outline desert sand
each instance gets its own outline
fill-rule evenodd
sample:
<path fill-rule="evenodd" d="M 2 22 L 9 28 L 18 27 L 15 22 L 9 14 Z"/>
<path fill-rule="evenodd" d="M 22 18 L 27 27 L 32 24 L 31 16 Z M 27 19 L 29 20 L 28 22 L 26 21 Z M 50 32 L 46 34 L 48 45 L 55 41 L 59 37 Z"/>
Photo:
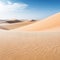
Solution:
<path fill-rule="evenodd" d="M 46 32 L 60 32 L 60 27 L 53 27 L 53 28 L 42 30 L 41 32 L 45 31 Z"/>
<path fill-rule="evenodd" d="M 15 29 L 15 31 L 41 31 L 47 29 L 48 29 L 56 27 L 60 27 L 60 13 L 56 13 L 58 14 L 55 14 L 49 17 L 37 22 L 33 24 L 28 25 L 20 28 Z M 14 31 L 14 30 L 13 29 L 13 31 Z"/>
<path fill-rule="evenodd" d="M 47 18 L 42 20 L 43 21 L 38 21 L 34 23 L 30 24 L 32 22 L 27 23 L 29 22 L 24 22 L 23 24 L 21 23 L 16 23 L 8 25 L 9 24 L 5 25 L 1 25 L 0 28 L 0 60 L 60 60 L 60 13 L 53 15 Z M 9 29 L 11 30 L 4 30 L 6 29 L 3 29 L 7 27 Z M 23 25 L 25 26 L 20 26 Z"/>
<path fill-rule="evenodd" d="M 8 32 L 2 31 L 4 32 L 0 32 L 0 60 L 60 60 L 60 32 Z"/>

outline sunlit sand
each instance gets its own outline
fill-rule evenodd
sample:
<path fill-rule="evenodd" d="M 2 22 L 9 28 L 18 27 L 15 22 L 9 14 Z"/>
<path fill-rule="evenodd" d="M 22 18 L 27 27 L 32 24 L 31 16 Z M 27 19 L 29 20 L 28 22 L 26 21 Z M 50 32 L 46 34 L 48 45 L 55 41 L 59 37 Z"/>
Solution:
<path fill-rule="evenodd" d="M 56 14 L 42 20 L 34 22 L 34 23 L 30 21 L 21 22 L 12 24 L 7 24 L 3 23 L 5 24 L 0 24 L 0 60 L 60 60 L 60 13 L 59 13 L 57 14 Z"/>
<path fill-rule="evenodd" d="M 0 60 L 60 60 L 60 32 L 8 32 L 2 31 L 4 32 L 0 32 Z"/>

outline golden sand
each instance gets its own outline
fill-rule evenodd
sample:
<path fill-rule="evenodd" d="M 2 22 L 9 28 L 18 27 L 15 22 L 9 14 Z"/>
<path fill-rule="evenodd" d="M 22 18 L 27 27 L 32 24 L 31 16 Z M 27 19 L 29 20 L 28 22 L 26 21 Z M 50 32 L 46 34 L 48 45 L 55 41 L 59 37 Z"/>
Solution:
<path fill-rule="evenodd" d="M 5 32 L 0 32 L 0 60 L 60 60 L 60 32 L 7 32 L 3 31 Z"/>

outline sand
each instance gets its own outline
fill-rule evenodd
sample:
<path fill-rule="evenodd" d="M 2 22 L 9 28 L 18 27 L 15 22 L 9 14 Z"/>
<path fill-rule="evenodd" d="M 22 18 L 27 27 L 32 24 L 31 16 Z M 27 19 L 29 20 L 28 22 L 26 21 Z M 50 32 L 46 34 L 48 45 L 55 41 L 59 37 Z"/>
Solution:
<path fill-rule="evenodd" d="M 45 19 L 44 19 L 41 21 L 36 22 L 31 24 L 31 22 L 23 22 L 23 24 L 21 23 L 16 23 L 12 24 L 8 25 L 10 24 L 4 25 L 5 24 L 1 25 L 0 26 L 0 60 L 60 60 L 60 13 L 58 14 L 56 14 Z M 11 30 L 5 30 L 5 28 L 9 29 Z M 20 25 L 25 25 L 23 27 Z M 31 25 L 28 25 L 29 24 Z M 25 26 L 26 25 L 28 26 Z"/>
<path fill-rule="evenodd" d="M 41 31 L 47 29 L 48 29 L 56 27 L 60 27 L 60 13 L 56 13 L 58 14 L 55 14 L 49 17 L 37 22 L 33 24 L 28 25 L 20 28 L 15 29 L 15 31 Z M 13 29 L 13 31 L 14 31 L 14 30 Z"/>
<path fill-rule="evenodd" d="M 60 32 L 60 27 L 53 27 L 55 28 L 45 29 L 47 30 L 42 30 L 41 33 L 42 31 L 49 32 Z"/>
<path fill-rule="evenodd" d="M 0 60 L 60 60 L 60 32 L 7 32 L 3 31 L 5 32 L 0 32 Z"/>

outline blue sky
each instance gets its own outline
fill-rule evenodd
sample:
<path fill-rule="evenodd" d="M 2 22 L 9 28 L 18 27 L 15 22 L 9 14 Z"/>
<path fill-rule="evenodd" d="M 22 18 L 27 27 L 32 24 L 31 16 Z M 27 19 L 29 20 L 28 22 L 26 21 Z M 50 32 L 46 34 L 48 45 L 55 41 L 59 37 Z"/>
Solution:
<path fill-rule="evenodd" d="M 0 0 L 0 19 L 8 19 L 12 18 L 23 19 L 40 19 L 45 18 L 53 14 L 60 12 L 60 0 Z"/>

